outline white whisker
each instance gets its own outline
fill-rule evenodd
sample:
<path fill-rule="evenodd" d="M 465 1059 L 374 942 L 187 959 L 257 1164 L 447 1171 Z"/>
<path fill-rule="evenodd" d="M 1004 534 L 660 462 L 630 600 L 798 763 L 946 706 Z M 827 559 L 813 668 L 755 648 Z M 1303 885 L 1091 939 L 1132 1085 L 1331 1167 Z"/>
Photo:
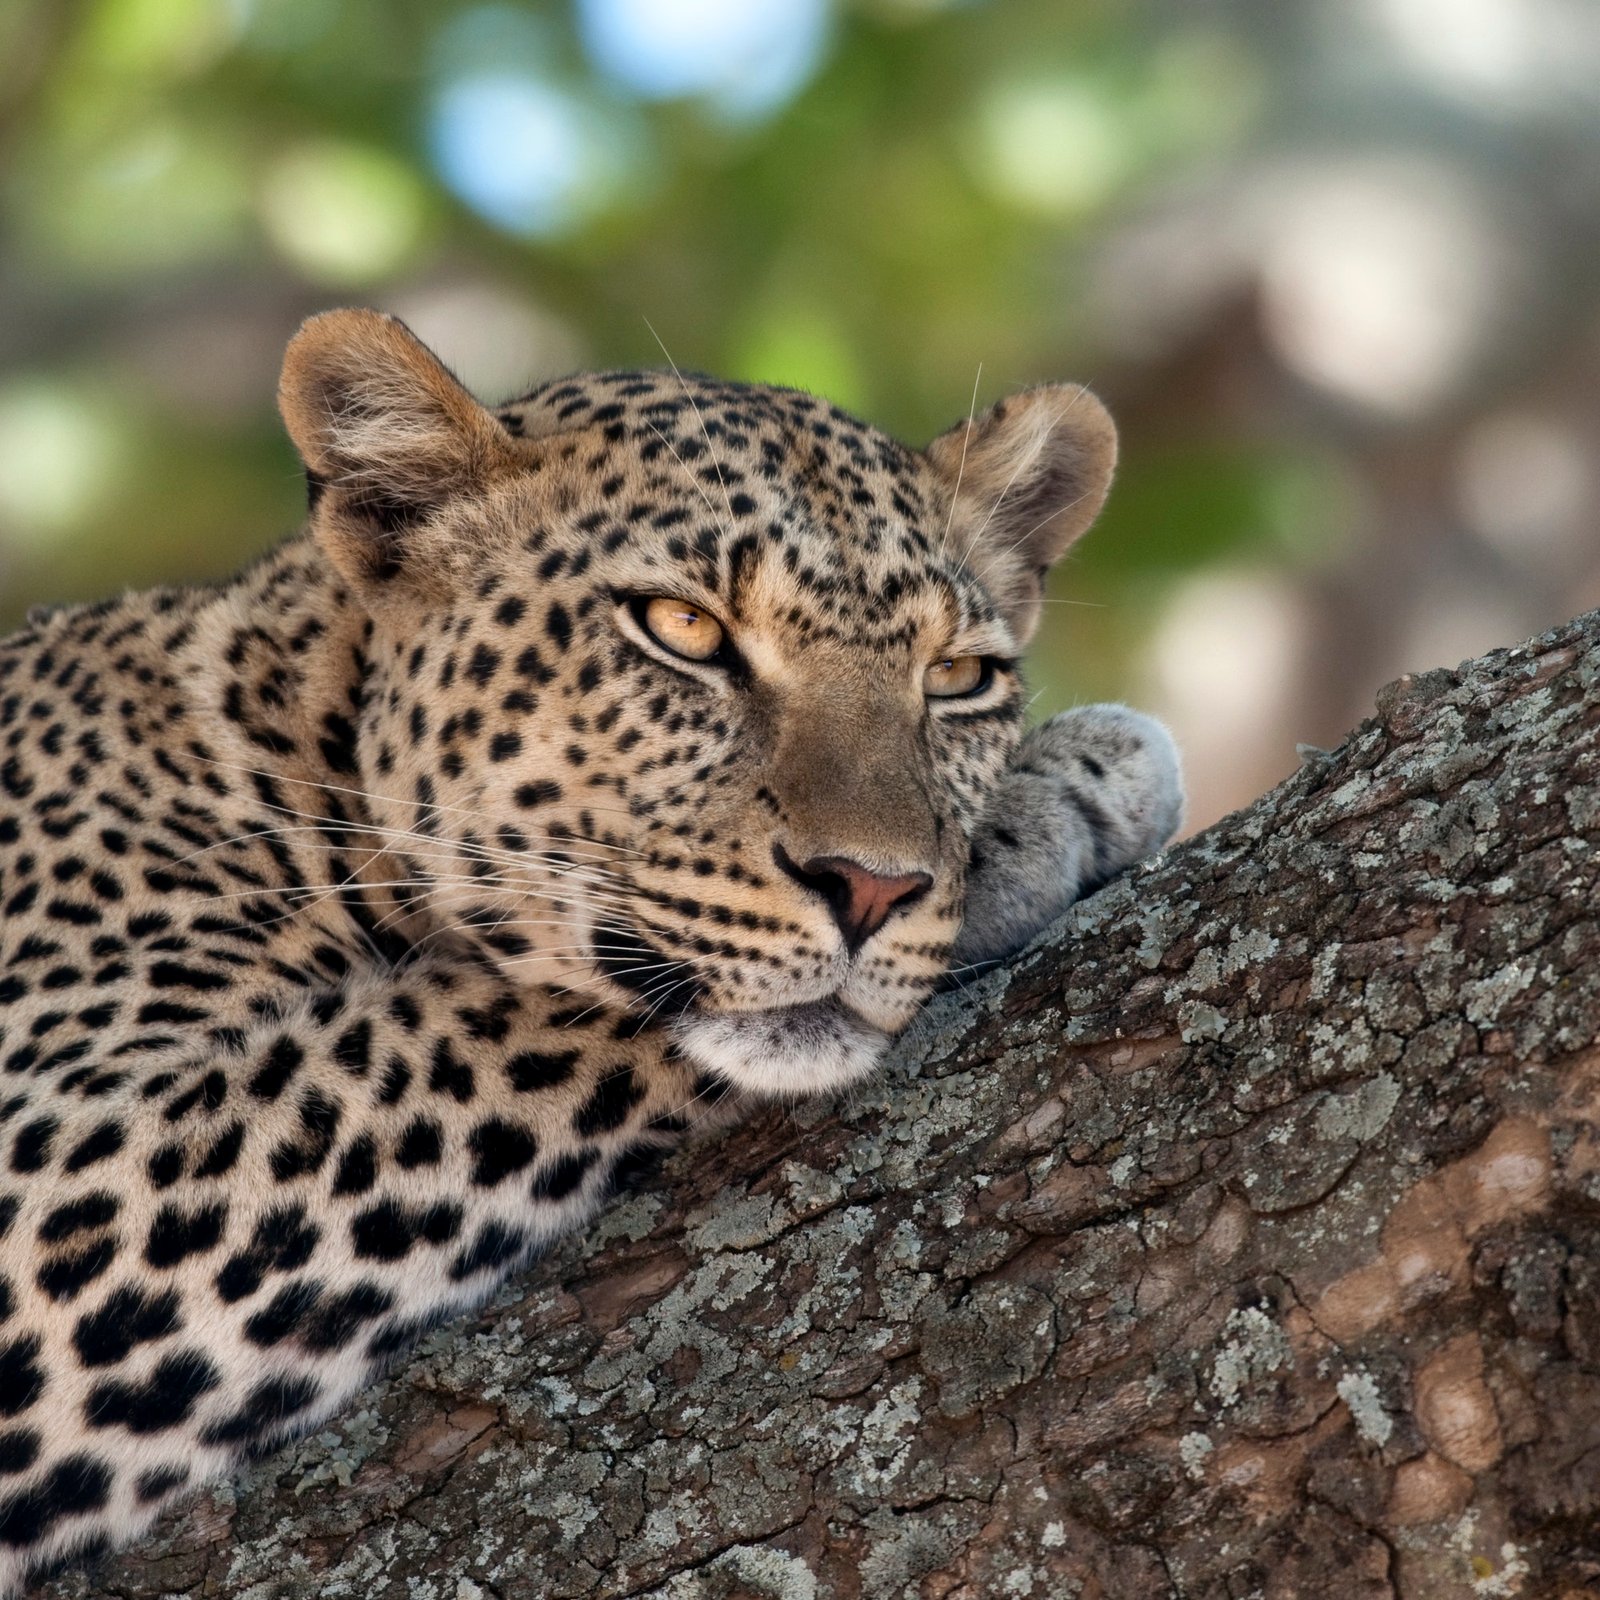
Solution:
<path fill-rule="evenodd" d="M 728 515 L 725 531 L 731 538 L 735 519 L 721 465 L 702 413 L 681 373 L 653 325 L 645 318 L 646 325 L 662 351 L 679 383 L 680 388 L 692 407 L 699 422 L 722 492 Z"/>

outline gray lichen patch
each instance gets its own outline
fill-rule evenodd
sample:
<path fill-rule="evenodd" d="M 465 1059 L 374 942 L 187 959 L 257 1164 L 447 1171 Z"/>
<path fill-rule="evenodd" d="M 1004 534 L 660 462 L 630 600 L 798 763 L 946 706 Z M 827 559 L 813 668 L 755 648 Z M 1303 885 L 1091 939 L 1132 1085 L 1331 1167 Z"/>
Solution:
<path fill-rule="evenodd" d="M 638 1600 L 734 1600 L 734 1596 L 745 1596 L 752 1600 L 824 1600 L 827 1592 L 819 1588 L 816 1577 L 798 1557 L 764 1545 L 735 1545 L 692 1573 L 676 1574 L 664 1584 L 641 1593 Z"/>
<path fill-rule="evenodd" d="M 1355 1369 L 1343 1374 L 1336 1386 L 1339 1397 L 1346 1404 L 1360 1438 L 1379 1448 L 1387 1444 L 1394 1431 L 1394 1422 L 1383 1404 L 1378 1385 L 1371 1374 L 1361 1369 Z"/>
<path fill-rule="evenodd" d="M 1292 1358 L 1288 1339 L 1282 1327 L 1266 1312 L 1257 1306 L 1231 1312 L 1226 1320 L 1223 1343 L 1212 1360 L 1209 1384 L 1210 1392 L 1224 1408 L 1234 1405 L 1261 1378 L 1278 1372 L 1289 1364 Z"/>
<path fill-rule="evenodd" d="M 1348 1092 L 1329 1094 L 1317 1109 L 1314 1120 L 1315 1131 L 1324 1138 L 1336 1141 L 1353 1140 L 1362 1144 L 1377 1137 L 1387 1125 L 1400 1098 L 1400 1082 L 1388 1071 L 1380 1071 Z"/>

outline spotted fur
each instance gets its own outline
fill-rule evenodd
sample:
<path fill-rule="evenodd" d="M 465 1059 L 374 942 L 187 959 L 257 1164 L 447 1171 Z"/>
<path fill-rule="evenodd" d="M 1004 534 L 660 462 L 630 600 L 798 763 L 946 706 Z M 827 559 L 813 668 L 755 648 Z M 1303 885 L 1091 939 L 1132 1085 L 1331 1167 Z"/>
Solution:
<path fill-rule="evenodd" d="M 41 613 L 0 648 L 0 1595 L 36 1564 L 134 1537 L 167 1501 L 327 1416 L 429 1328 L 465 1309 L 652 1161 L 713 1105 L 826 1089 L 867 1071 L 948 969 L 1012 951 L 1076 894 L 1158 844 L 1176 822 L 1177 770 L 1160 729 L 1115 707 L 1074 713 L 1017 745 L 1023 693 L 1011 663 L 1035 625 L 1042 571 L 1091 520 L 1109 483 L 1114 439 L 1099 403 L 1077 390 L 1035 390 L 913 452 L 806 394 L 650 372 L 553 382 L 491 414 L 394 321 L 354 311 L 312 320 L 291 345 L 280 399 L 312 484 L 309 529 L 230 583 Z M 638 625 L 637 596 L 691 599 L 723 620 L 731 649 L 715 663 L 674 659 Z M 811 859 L 916 884 L 869 937 L 852 939 Z M 998 663 L 973 699 L 926 702 L 924 665 L 953 652 Z"/>

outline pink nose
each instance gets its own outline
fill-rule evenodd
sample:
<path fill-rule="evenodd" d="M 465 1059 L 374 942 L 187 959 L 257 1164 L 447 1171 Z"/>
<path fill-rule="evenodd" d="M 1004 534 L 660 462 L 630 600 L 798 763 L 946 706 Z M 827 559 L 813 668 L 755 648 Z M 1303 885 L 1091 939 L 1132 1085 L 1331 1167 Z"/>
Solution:
<path fill-rule="evenodd" d="M 843 856 L 817 856 L 797 865 L 779 845 L 773 851 L 778 865 L 795 880 L 823 897 L 828 903 L 848 949 L 852 954 L 881 927 L 896 910 L 904 909 L 925 894 L 933 882 L 929 873 L 881 874 Z"/>

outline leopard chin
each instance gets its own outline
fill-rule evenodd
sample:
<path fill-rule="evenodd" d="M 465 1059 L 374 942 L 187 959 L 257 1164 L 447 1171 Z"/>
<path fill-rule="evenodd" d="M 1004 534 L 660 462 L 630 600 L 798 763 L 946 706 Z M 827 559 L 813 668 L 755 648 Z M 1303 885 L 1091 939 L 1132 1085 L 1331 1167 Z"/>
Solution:
<path fill-rule="evenodd" d="M 834 997 L 771 1010 L 715 1014 L 685 1013 L 671 1027 L 677 1045 L 697 1066 L 755 1097 L 788 1101 L 833 1091 L 873 1073 L 894 1037 L 860 1018 Z"/>

